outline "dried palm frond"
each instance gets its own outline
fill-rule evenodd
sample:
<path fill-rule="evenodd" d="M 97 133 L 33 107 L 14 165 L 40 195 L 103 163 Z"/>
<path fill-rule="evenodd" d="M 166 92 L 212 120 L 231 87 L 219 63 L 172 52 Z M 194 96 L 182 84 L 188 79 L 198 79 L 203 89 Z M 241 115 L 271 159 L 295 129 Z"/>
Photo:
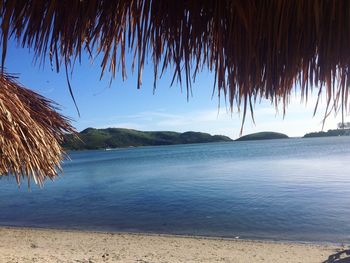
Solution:
<path fill-rule="evenodd" d="M 68 120 L 57 113 L 53 102 L 23 87 L 17 82 L 13 76 L 4 73 L 0 75 L 0 176 L 9 175 L 15 175 L 18 185 L 22 177 L 27 177 L 29 183 L 31 177 L 37 184 L 42 185 L 44 179 L 47 177 L 51 178 L 57 175 L 57 169 L 60 169 L 60 163 L 64 156 L 64 153 L 60 145 L 63 140 L 63 135 L 67 132 L 75 132 Z"/>
<path fill-rule="evenodd" d="M 128 49 L 136 55 L 132 67 L 137 67 L 138 73 L 137 87 L 141 86 L 142 71 L 148 54 L 152 55 L 155 79 L 167 68 L 171 68 L 175 79 L 185 84 L 188 91 L 194 77 L 205 67 L 215 73 L 215 88 L 219 96 L 224 95 L 229 101 L 232 109 L 233 105 L 243 106 L 243 117 L 249 107 L 252 112 L 256 100 L 262 98 L 269 99 L 275 105 L 282 103 L 285 108 L 292 90 L 300 87 L 302 98 L 306 98 L 313 87 L 317 87 L 319 94 L 325 92 L 329 108 L 337 110 L 342 105 L 347 110 L 350 77 L 350 1 L 346 0 L 198 0 L 67 0 L 0 0 L 2 59 L 2 67 L 5 62 L 7 40 L 12 36 L 23 46 L 28 46 L 34 50 L 36 59 L 43 59 L 48 55 L 58 72 L 62 64 L 66 67 L 73 64 L 83 51 L 102 55 L 101 74 L 108 69 L 114 77 L 118 64 L 121 64 L 123 78 L 126 77 L 126 54 Z"/>

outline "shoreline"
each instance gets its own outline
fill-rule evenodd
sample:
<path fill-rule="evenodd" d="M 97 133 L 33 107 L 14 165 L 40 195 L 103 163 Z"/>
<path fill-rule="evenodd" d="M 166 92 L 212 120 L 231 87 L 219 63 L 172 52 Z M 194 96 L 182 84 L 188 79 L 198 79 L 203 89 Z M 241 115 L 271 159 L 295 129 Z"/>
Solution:
<path fill-rule="evenodd" d="M 292 244 L 310 245 L 331 246 L 339 247 L 346 246 L 350 246 L 350 242 L 342 242 L 320 241 L 316 241 L 294 240 L 285 239 L 261 238 L 258 237 L 254 238 L 243 238 L 240 236 L 235 237 L 223 236 L 192 234 L 178 234 L 174 233 L 154 232 L 130 231 L 124 231 L 102 230 L 87 229 L 73 228 L 46 227 L 36 226 L 22 226 L 4 225 L 0 225 L 0 229 L 29 230 L 56 231 L 61 232 L 84 233 L 98 234 L 121 235 L 150 236 L 168 237 L 202 239 L 212 240 L 235 241 L 263 243 Z"/>
<path fill-rule="evenodd" d="M 322 262 L 327 260 L 329 256 L 343 250 L 348 247 L 332 244 L 323 244 L 262 240 L 253 240 L 197 236 L 148 233 L 138 233 L 87 231 L 24 227 L 10 227 L 0 226 L 0 262 L 101 262 L 203 262 L 291 262 Z"/>

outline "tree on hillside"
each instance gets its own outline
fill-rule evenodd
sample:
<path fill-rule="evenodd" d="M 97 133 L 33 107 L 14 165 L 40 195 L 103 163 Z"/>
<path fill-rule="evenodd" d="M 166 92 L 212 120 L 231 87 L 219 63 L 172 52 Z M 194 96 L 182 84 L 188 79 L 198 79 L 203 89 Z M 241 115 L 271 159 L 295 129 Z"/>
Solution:
<path fill-rule="evenodd" d="M 338 123 L 338 129 L 345 129 L 350 128 L 350 122 L 342 122 Z"/>

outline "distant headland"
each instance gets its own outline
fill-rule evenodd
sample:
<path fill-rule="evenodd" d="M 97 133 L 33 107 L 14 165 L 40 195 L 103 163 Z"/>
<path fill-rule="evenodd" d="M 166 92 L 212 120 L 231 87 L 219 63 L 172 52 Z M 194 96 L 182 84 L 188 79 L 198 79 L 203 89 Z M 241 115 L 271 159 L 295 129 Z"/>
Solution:
<path fill-rule="evenodd" d="M 90 150 L 116 148 L 147 146 L 171 145 L 182 144 L 203 143 L 218 142 L 229 142 L 234 141 L 230 138 L 222 135 L 211 135 L 207 133 L 190 131 L 182 133 L 170 131 L 144 131 L 122 128 L 110 128 L 102 129 L 88 128 L 78 133 L 78 138 L 70 134 L 67 134 L 62 145 L 65 150 Z M 272 140 L 273 139 L 286 139 L 290 138 L 286 134 L 275 132 L 266 131 L 245 135 L 235 140 L 236 141 Z M 301 138 L 340 136 L 350 136 L 350 128 L 345 129 L 336 129 L 332 130 L 308 133 Z"/>
<path fill-rule="evenodd" d="M 280 139 L 285 139 L 290 138 L 286 135 L 281 133 L 273 132 L 257 132 L 259 133 L 254 133 L 243 136 L 235 140 L 238 141 L 244 141 L 257 140 L 261 140 Z"/>
<path fill-rule="evenodd" d="M 102 129 L 88 128 L 78 133 L 79 139 L 70 134 L 67 134 L 62 145 L 65 150 L 90 150 L 114 148 L 145 146 L 170 145 L 181 144 L 201 143 L 218 142 L 225 142 L 232 141 L 232 139 L 226 136 L 220 135 L 211 135 L 207 133 L 197 132 L 193 132 L 191 131 L 182 133 L 169 131 L 140 131 L 131 129 L 119 128 L 110 128 Z"/>
<path fill-rule="evenodd" d="M 350 136 L 350 129 L 332 129 L 325 132 L 324 131 L 308 133 L 303 136 L 303 138 L 321 137 L 339 136 Z"/>
<path fill-rule="evenodd" d="M 236 141 L 241 141 L 260 140 L 281 139 L 286 139 L 290 137 L 282 133 L 274 132 L 257 132 L 259 133 L 254 133 L 243 136 L 235 140 Z M 338 128 L 340 129 L 331 129 L 325 132 L 326 131 L 313 132 L 305 134 L 302 138 L 326 137 L 339 136 L 350 136 L 350 128 L 345 129 L 341 128 Z"/>

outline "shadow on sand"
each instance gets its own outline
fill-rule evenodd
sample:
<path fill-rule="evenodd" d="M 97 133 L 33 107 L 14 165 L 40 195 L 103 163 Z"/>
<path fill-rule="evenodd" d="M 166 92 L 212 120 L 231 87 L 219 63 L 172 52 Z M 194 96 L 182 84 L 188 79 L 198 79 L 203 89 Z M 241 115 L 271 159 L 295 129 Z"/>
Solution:
<path fill-rule="evenodd" d="M 326 260 L 321 263 L 350 263 L 350 249 L 346 250 L 343 250 L 334 254 L 330 255 L 327 260 Z"/>

